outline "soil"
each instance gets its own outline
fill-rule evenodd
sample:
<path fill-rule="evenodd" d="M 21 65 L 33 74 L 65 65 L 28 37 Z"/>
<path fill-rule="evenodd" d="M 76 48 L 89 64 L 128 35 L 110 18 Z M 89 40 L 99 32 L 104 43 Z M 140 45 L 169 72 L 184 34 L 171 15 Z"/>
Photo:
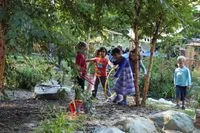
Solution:
<path fill-rule="evenodd" d="M 57 110 L 58 108 L 64 110 L 66 109 L 67 103 L 66 101 L 56 100 L 37 100 L 33 98 L 32 92 L 24 91 L 8 91 L 7 93 L 9 97 L 10 100 L 6 101 L 0 101 L 0 133 L 28 133 L 33 132 L 36 127 L 40 124 L 40 122 L 50 115 L 53 110 Z"/>
<path fill-rule="evenodd" d="M 67 106 L 67 102 L 65 101 L 51 100 L 36 100 L 32 98 L 31 92 L 22 92 L 16 91 L 18 92 L 13 92 L 19 95 L 9 95 L 13 98 L 12 99 L 8 101 L 0 101 L 0 133 L 29 133 L 34 132 L 34 129 L 38 127 L 41 121 L 43 120 L 51 114 L 52 109 L 56 110 L 60 109 L 64 111 L 65 111 Z M 100 127 L 106 127 L 113 126 L 114 122 L 115 124 L 119 118 L 128 116 L 132 115 L 136 115 L 145 117 L 151 114 L 153 114 L 161 111 L 159 110 L 155 110 L 149 107 L 135 107 L 133 101 L 132 97 L 129 97 L 128 102 L 129 100 L 129 106 L 122 106 L 111 103 L 105 102 L 104 98 L 102 98 L 96 101 L 94 105 L 95 108 L 94 113 L 88 120 L 84 121 L 84 126 L 82 130 L 82 132 L 87 133 L 89 133 Z M 22 93 L 24 97 L 19 96 L 21 95 Z M 26 93 L 28 94 L 23 94 Z"/>
<path fill-rule="evenodd" d="M 148 117 L 149 115 L 157 113 L 163 111 L 161 110 L 156 110 L 150 107 L 136 107 L 134 102 L 133 101 L 132 97 L 129 97 L 128 102 L 129 100 L 129 106 L 124 106 L 111 103 L 102 103 L 102 101 L 97 102 L 95 106 L 95 112 L 89 120 L 84 122 L 85 128 L 85 132 L 90 133 L 96 129 L 104 127 L 113 127 L 113 126 L 120 118 L 127 117 L 134 115 L 140 116 L 143 117 Z"/>

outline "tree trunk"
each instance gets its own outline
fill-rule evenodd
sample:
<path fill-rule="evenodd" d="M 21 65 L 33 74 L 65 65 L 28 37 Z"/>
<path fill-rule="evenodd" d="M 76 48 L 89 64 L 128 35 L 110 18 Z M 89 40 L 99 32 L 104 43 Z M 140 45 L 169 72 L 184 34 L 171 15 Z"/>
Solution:
<path fill-rule="evenodd" d="M 138 56 L 139 58 L 138 53 L 139 53 L 138 51 L 139 45 L 138 30 L 138 29 L 137 25 L 134 25 L 134 26 L 133 30 L 134 28 L 135 38 L 134 42 L 135 46 L 135 52 L 137 53 L 136 62 L 134 65 L 134 73 L 135 71 L 134 82 L 133 80 L 135 87 L 135 100 L 136 106 L 139 106 L 140 104 L 140 98 L 139 83 L 139 61 Z"/>
<path fill-rule="evenodd" d="M 162 33 L 159 34 L 160 26 L 162 22 L 162 14 L 160 14 L 156 23 L 155 31 L 154 32 L 153 37 L 150 44 L 151 48 L 150 49 L 150 59 L 148 67 L 147 75 L 145 76 L 144 85 L 143 92 L 143 96 L 142 103 L 141 103 L 143 107 L 146 103 L 144 102 L 146 102 L 148 90 L 149 90 L 149 84 L 150 80 L 151 72 L 153 61 L 153 56 L 155 47 L 157 40 L 158 36 Z"/>
<path fill-rule="evenodd" d="M 3 91 L 4 77 L 5 62 L 5 45 L 4 30 L 5 32 L 2 20 L 0 23 L 0 96 L 2 95 Z M 0 8 L 3 8 L 5 3 L 5 0 L 0 0 Z"/>
<path fill-rule="evenodd" d="M 157 40 L 153 38 L 150 45 L 151 45 L 150 52 L 150 61 L 149 62 L 147 74 L 146 74 L 144 82 L 143 95 L 142 103 L 140 104 L 145 105 L 145 102 L 146 100 L 149 87 L 150 78 L 151 72 L 153 61 L 153 57 L 156 41 Z"/>
<path fill-rule="evenodd" d="M 140 97 L 139 82 L 139 57 L 138 53 L 139 54 L 138 50 L 139 46 L 139 34 L 138 32 L 139 30 L 138 27 L 139 29 L 138 25 L 140 13 L 140 9 L 141 5 L 140 0 L 136 0 L 135 3 L 135 10 L 136 14 L 135 18 L 133 22 L 133 29 L 135 36 L 135 41 L 134 39 L 135 47 L 135 52 L 137 53 L 136 60 L 136 64 L 135 62 L 134 67 L 135 71 L 134 69 L 135 75 L 134 79 L 135 89 L 135 98 L 136 106 L 139 106 L 140 104 Z"/>

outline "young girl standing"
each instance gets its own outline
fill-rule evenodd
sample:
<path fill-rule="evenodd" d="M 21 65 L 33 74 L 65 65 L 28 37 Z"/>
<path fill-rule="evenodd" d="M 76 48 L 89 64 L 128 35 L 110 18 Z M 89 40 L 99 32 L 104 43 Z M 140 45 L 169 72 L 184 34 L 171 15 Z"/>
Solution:
<path fill-rule="evenodd" d="M 111 96 L 110 90 L 109 89 L 106 84 L 107 76 L 106 70 L 108 65 L 108 59 L 106 58 L 107 52 L 106 48 L 102 47 L 98 50 L 98 51 L 97 55 L 99 56 L 91 59 L 86 60 L 89 62 L 91 61 L 95 63 L 95 72 L 96 78 L 94 86 L 94 91 L 93 89 L 92 94 L 93 98 L 96 98 L 98 87 L 99 83 L 101 82 L 103 88 L 106 87 L 107 87 L 107 96 Z"/>
<path fill-rule="evenodd" d="M 114 77 L 118 78 L 114 86 L 114 89 L 117 95 L 113 102 L 116 102 L 121 105 L 127 105 L 126 97 L 127 95 L 131 95 L 135 92 L 134 81 L 134 80 L 131 68 L 129 62 L 126 58 L 122 56 L 121 51 L 119 48 L 114 48 L 112 51 L 112 55 L 116 61 L 115 61 L 114 65 L 118 65 L 118 69 Z"/>

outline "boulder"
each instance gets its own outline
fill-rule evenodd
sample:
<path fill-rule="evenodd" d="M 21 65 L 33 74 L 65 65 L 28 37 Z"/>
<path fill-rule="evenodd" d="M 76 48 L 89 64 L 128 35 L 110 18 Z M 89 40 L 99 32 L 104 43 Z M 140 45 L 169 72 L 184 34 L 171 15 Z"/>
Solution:
<path fill-rule="evenodd" d="M 182 133 L 182 132 L 174 130 L 164 130 L 164 133 Z"/>
<path fill-rule="evenodd" d="M 66 86 L 61 86 L 58 81 L 54 80 L 51 80 L 44 82 L 36 85 L 34 89 L 34 97 L 37 99 L 50 99 L 54 100 L 59 99 L 64 99 L 69 101 L 69 96 L 71 89 L 70 87 Z"/>
<path fill-rule="evenodd" d="M 153 122 L 149 119 L 142 117 L 140 117 L 135 115 L 133 116 L 122 118 L 115 124 L 113 125 L 115 126 L 122 130 L 122 131 L 130 133 L 156 133 L 158 132 Z"/>
<path fill-rule="evenodd" d="M 150 119 L 154 121 L 160 128 L 163 128 L 164 126 L 164 129 L 169 130 L 175 130 L 185 133 L 192 133 L 194 130 L 193 119 L 192 121 L 191 117 L 184 113 L 170 110 L 168 111 L 167 111 L 155 114 L 150 116 Z"/>
<path fill-rule="evenodd" d="M 104 128 L 99 128 L 94 131 L 94 133 L 126 133 L 124 132 L 119 129 L 115 127 L 106 127 Z"/>

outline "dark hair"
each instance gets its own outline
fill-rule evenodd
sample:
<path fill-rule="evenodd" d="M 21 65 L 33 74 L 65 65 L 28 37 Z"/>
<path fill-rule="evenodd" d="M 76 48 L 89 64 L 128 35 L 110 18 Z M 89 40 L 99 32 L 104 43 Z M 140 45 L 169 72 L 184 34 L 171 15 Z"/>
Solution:
<path fill-rule="evenodd" d="M 94 54 L 95 57 L 98 57 L 99 55 L 99 49 L 97 49 Z"/>
<path fill-rule="evenodd" d="M 121 49 L 117 47 L 118 48 L 114 48 L 112 51 L 112 55 L 121 54 Z"/>
<path fill-rule="evenodd" d="M 80 49 L 80 48 L 88 46 L 86 45 L 88 44 L 84 42 L 80 42 L 76 45 L 76 49 Z"/>
<path fill-rule="evenodd" d="M 100 47 L 99 50 L 99 52 L 105 52 L 106 56 L 107 54 L 108 53 L 106 48 L 104 47 Z"/>

